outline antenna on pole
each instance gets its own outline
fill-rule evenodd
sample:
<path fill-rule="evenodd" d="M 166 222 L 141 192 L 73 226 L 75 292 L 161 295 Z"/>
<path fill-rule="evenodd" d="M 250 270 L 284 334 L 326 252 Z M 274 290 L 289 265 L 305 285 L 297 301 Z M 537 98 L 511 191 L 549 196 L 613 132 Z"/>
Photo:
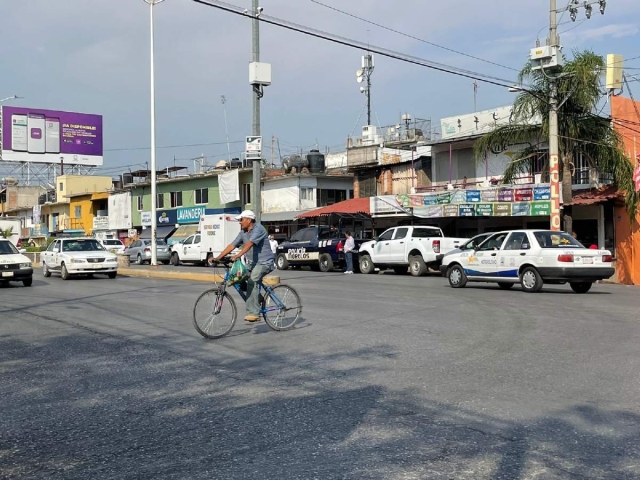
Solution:
<path fill-rule="evenodd" d="M 223 106 L 224 117 L 225 125 L 226 138 L 228 154 L 228 159 L 229 163 L 231 161 L 230 150 L 229 138 L 228 127 L 227 119 L 226 104 L 226 99 L 225 95 L 221 95 L 221 102 Z"/>
<path fill-rule="evenodd" d="M 366 81 L 366 86 L 361 86 L 360 89 L 361 93 L 365 94 L 367 98 L 367 125 L 371 125 L 371 78 L 374 68 L 374 57 L 371 53 L 367 52 L 367 55 L 362 56 L 362 68 L 356 71 L 356 78 L 358 83 L 362 83 Z"/>

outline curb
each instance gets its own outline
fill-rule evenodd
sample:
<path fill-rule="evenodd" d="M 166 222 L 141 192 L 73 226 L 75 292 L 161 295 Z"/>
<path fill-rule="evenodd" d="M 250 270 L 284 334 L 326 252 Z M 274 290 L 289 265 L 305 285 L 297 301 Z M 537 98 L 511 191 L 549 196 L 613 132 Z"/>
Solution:
<path fill-rule="evenodd" d="M 131 277 L 148 278 L 171 280 L 175 280 L 198 281 L 212 283 L 220 283 L 224 279 L 221 275 L 201 273 L 196 273 L 180 271 L 173 271 L 163 270 L 161 266 L 151 269 L 135 269 L 118 267 L 118 275 L 122 275 Z M 263 280 L 263 284 L 270 286 L 276 286 L 280 284 L 280 277 L 268 275 Z"/>

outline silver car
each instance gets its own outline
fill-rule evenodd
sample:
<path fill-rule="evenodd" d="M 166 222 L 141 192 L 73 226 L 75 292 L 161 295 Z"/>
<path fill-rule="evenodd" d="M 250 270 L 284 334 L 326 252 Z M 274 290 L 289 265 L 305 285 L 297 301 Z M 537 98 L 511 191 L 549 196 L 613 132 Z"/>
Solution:
<path fill-rule="evenodd" d="M 129 256 L 130 261 L 140 265 L 146 263 L 150 263 L 151 259 L 151 239 L 135 240 L 124 252 Z M 164 240 L 157 240 L 157 261 L 165 264 L 169 263 L 171 253 L 168 246 Z"/>

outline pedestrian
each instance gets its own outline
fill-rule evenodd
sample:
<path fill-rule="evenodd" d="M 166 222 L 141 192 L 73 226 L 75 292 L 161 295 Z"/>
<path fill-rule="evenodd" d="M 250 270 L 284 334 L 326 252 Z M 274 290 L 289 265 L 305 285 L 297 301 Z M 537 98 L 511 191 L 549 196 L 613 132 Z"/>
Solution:
<path fill-rule="evenodd" d="M 353 274 L 353 253 L 355 250 L 355 241 L 352 236 L 350 231 L 346 231 L 346 240 L 344 248 L 344 251 L 346 263 L 346 269 L 345 274 Z"/>
<path fill-rule="evenodd" d="M 274 235 L 270 235 L 269 238 L 270 247 L 272 251 L 274 254 L 275 255 L 277 251 L 278 242 L 275 239 Z"/>

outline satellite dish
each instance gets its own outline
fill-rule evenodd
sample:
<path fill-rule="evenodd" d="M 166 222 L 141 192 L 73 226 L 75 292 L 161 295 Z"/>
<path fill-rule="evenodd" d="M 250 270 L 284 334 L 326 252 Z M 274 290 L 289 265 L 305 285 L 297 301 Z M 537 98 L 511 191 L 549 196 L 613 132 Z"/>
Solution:
<path fill-rule="evenodd" d="M 362 77 L 364 72 L 362 71 L 364 70 L 359 69 L 358 71 L 357 69 L 356 76 L 358 77 Z"/>
<path fill-rule="evenodd" d="M 362 83 L 363 81 L 363 77 L 357 77 L 357 83 Z"/>

